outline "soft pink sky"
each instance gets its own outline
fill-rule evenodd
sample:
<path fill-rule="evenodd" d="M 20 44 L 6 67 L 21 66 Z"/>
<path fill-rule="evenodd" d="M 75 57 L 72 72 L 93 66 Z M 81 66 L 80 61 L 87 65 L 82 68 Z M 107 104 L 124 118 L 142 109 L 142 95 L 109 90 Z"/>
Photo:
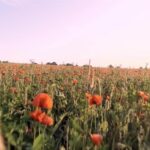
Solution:
<path fill-rule="evenodd" d="M 146 63 L 150 63 L 150 0 L 0 0 L 0 60 L 7 60 L 17 62 L 28 62 L 32 59 L 39 63 L 42 62 L 55 61 L 58 63 L 66 63 L 68 62 L 81 65 L 87 64 L 90 58 L 92 61 L 92 65 L 101 66 L 107 66 L 111 64 L 116 66 L 121 64 L 124 67 L 134 67 L 145 66 Z"/>

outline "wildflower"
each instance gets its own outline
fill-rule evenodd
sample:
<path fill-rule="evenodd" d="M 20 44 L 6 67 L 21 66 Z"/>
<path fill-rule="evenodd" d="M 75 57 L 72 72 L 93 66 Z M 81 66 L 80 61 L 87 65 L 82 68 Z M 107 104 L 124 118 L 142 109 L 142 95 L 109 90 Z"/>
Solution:
<path fill-rule="evenodd" d="M 46 115 L 45 112 L 42 112 L 42 113 L 38 115 L 36 119 L 37 119 L 38 122 L 42 123 L 42 121 L 45 115 Z"/>
<path fill-rule="evenodd" d="M 146 93 L 143 97 L 144 102 L 148 101 L 149 99 L 149 95 L 146 95 Z"/>
<path fill-rule="evenodd" d="M 98 134 L 91 134 L 90 137 L 94 145 L 98 145 L 97 146 L 101 144 L 103 140 L 103 139 L 102 135 Z"/>
<path fill-rule="evenodd" d="M 146 94 L 142 91 L 139 91 L 138 94 L 139 97 L 142 97 Z"/>
<path fill-rule="evenodd" d="M 76 85 L 78 82 L 79 81 L 75 79 L 72 81 L 73 85 Z"/>
<path fill-rule="evenodd" d="M 38 117 L 42 114 L 42 111 L 40 110 L 36 110 L 30 113 L 30 117 L 35 120 L 38 121 Z"/>
<path fill-rule="evenodd" d="M 100 105 L 102 104 L 102 96 L 98 95 L 93 95 L 90 100 L 89 103 L 91 105 L 95 105 L 93 104 Z"/>
<path fill-rule="evenodd" d="M 48 109 L 52 109 L 53 105 L 53 100 L 52 99 L 48 94 L 44 93 L 41 93 L 36 96 L 35 97 L 33 101 L 33 106 L 41 107 L 44 108 Z"/>
<path fill-rule="evenodd" d="M 43 118 L 41 123 L 45 125 L 50 126 L 54 124 L 54 122 L 53 118 L 49 117 L 50 116 L 45 115 Z"/>
<path fill-rule="evenodd" d="M 35 111 L 30 113 L 31 118 L 36 121 L 37 121 L 42 124 L 49 126 L 53 125 L 54 123 L 54 122 L 53 118 L 52 118 L 45 114 L 46 113 L 41 111 L 41 110 L 37 110 Z"/>

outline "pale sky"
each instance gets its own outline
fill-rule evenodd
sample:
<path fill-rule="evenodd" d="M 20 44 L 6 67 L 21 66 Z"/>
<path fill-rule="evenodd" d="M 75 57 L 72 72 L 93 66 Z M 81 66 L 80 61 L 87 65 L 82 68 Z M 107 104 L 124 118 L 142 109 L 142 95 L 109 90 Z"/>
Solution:
<path fill-rule="evenodd" d="M 115 66 L 120 65 L 124 67 L 134 67 L 145 66 L 146 62 L 150 64 L 150 0 L 0 0 L 0 60 L 7 60 L 15 62 L 28 62 L 32 59 L 39 63 L 41 62 L 45 63 L 55 61 L 59 64 L 62 63 L 72 63 L 81 65 L 88 64 L 90 58 L 92 62 L 92 65 L 99 66 L 107 66 L 111 64 Z"/>

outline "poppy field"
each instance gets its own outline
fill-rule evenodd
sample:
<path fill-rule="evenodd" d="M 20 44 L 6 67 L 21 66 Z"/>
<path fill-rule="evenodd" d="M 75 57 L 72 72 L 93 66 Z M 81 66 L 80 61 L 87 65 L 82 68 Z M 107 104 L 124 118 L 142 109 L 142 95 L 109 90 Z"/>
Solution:
<path fill-rule="evenodd" d="M 0 143 L 4 143 L 4 148 L 0 150 L 82 150 L 150 150 L 150 69 L 132 69 L 110 68 L 96 68 L 89 66 L 84 67 L 70 66 L 58 66 L 31 64 L 6 64 L 0 63 L 0 131 L 2 139 Z"/>

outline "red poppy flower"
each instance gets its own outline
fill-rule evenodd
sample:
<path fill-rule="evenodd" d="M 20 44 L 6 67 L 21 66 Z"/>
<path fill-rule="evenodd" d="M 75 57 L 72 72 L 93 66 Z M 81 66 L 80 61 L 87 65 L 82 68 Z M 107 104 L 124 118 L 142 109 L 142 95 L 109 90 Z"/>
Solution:
<path fill-rule="evenodd" d="M 31 118 L 37 121 L 38 121 L 38 118 L 40 114 L 41 116 L 42 112 L 41 110 L 36 110 L 30 113 Z"/>
<path fill-rule="evenodd" d="M 54 124 L 54 122 L 53 118 L 49 117 L 50 116 L 45 115 L 43 118 L 41 123 L 45 125 L 50 126 Z"/>
<path fill-rule="evenodd" d="M 143 98 L 145 102 L 149 100 L 149 96 L 145 94 L 143 97 Z"/>
<path fill-rule="evenodd" d="M 146 94 L 142 91 L 139 91 L 138 94 L 138 96 L 142 97 Z"/>
<path fill-rule="evenodd" d="M 71 82 L 75 85 L 78 83 L 78 80 L 75 79 Z"/>
<path fill-rule="evenodd" d="M 53 118 L 52 118 L 45 114 L 45 112 L 40 111 L 42 110 L 37 110 L 35 111 L 30 113 L 30 115 L 32 119 L 37 121 L 45 125 L 50 126 L 54 124 L 54 122 Z"/>
<path fill-rule="evenodd" d="M 44 108 L 51 109 L 53 106 L 53 100 L 52 99 L 48 94 L 44 93 L 41 93 L 36 96 L 35 97 L 33 101 L 33 106 L 41 107 Z"/>
<path fill-rule="evenodd" d="M 103 139 L 102 135 L 98 134 L 91 134 L 90 137 L 94 145 L 98 145 L 97 146 L 101 144 L 103 140 Z"/>
<path fill-rule="evenodd" d="M 102 96 L 98 95 L 93 95 L 89 102 L 90 105 L 95 105 L 93 104 L 100 105 L 102 104 Z"/>
<path fill-rule="evenodd" d="M 37 121 L 41 123 L 42 123 L 42 121 L 46 114 L 45 113 L 45 112 L 42 113 L 37 116 Z"/>

